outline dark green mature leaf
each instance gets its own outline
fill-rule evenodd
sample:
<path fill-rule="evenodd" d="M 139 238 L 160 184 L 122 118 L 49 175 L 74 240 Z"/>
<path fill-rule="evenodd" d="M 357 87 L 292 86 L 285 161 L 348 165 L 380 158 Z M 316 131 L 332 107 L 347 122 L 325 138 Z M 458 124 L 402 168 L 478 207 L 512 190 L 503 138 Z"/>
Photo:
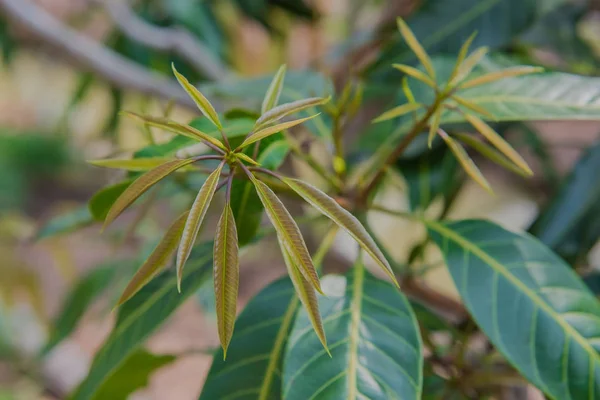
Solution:
<path fill-rule="evenodd" d="M 426 222 L 429 234 L 442 251 L 454 282 L 466 306 L 478 324 L 492 342 L 525 377 L 551 397 L 558 399 L 590 399 L 600 397 L 600 303 L 589 291 L 585 285 L 569 267 L 545 246 L 530 236 L 515 234 L 489 222 L 473 220 L 466 220 L 443 224 L 431 221 Z"/>
<path fill-rule="evenodd" d="M 36 237 L 38 240 L 57 235 L 68 233 L 80 228 L 90 225 L 95 221 L 87 206 L 81 206 L 71 211 L 55 216 L 48 221 L 41 227 L 39 229 Z"/>
<path fill-rule="evenodd" d="M 77 282 L 65 300 L 62 305 L 60 314 L 52 325 L 50 336 L 47 343 L 41 353 L 47 353 L 61 341 L 72 333 L 80 319 L 88 308 L 104 291 L 113 281 L 115 274 L 117 265 L 106 265 L 94 269 Z"/>
<path fill-rule="evenodd" d="M 177 278 L 174 271 L 166 271 L 151 281 L 133 297 L 120 308 L 116 324 L 111 333 L 97 353 L 86 378 L 79 387 L 73 396 L 73 400 L 92 400 L 101 386 L 131 354 L 143 344 L 144 340 L 148 338 L 175 310 L 180 305 L 211 275 L 213 243 L 206 243 L 195 247 L 188 261 L 182 282 L 182 293 L 177 293 Z"/>
<path fill-rule="evenodd" d="M 236 321 L 236 330 L 230 343 L 228 360 L 224 362 L 222 348 L 215 356 L 199 400 L 224 399 L 228 398 L 272 400 L 281 399 L 281 381 L 284 350 L 300 303 L 295 294 L 292 282 L 286 277 L 272 283 L 265 288 L 249 302 Z"/>
<path fill-rule="evenodd" d="M 129 356 L 125 361 L 114 373 L 111 377 L 106 380 L 94 397 L 95 400 L 103 400 L 107 399 L 114 400 L 127 400 L 133 392 L 148 385 L 150 375 L 158 369 L 173 362 L 176 358 L 174 355 L 155 355 L 143 349 L 139 349 Z"/>
<path fill-rule="evenodd" d="M 598 171 L 600 171 L 600 141 L 586 151 L 565 181 L 557 194 L 541 213 L 528 231 L 534 235 L 564 258 L 568 260 L 573 260 L 590 250 L 600 236 L 600 185 L 598 185 Z"/>
<path fill-rule="evenodd" d="M 291 334 L 285 355 L 283 379 L 283 397 L 290 400 L 314 398 L 373 399 L 420 399 L 422 382 L 422 348 L 418 325 L 407 300 L 394 286 L 370 275 L 359 262 L 344 277 L 345 289 L 341 297 L 328 296 L 319 298 L 319 303 L 332 357 L 328 356 L 314 332 L 305 311 L 300 311 Z"/>
<path fill-rule="evenodd" d="M 88 203 L 89 212 L 96 221 L 104 221 L 110 209 L 119 196 L 130 186 L 133 180 L 127 180 L 104 188 L 95 193 L 90 199 Z"/>

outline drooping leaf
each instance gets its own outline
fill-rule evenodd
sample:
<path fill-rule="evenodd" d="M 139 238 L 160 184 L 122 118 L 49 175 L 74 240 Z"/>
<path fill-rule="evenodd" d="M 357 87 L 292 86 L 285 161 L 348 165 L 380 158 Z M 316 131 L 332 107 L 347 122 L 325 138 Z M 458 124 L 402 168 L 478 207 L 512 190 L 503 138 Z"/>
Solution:
<path fill-rule="evenodd" d="M 143 349 L 138 349 L 126 359 L 122 365 L 105 381 L 93 399 L 98 400 L 108 399 L 115 400 L 127 400 L 132 393 L 139 389 L 147 386 L 149 381 L 150 375 L 158 369 L 175 361 L 176 357 L 172 355 L 155 355 Z"/>
<path fill-rule="evenodd" d="M 453 139 L 445 134 L 442 138 L 446 143 L 448 147 L 452 152 L 464 170 L 472 179 L 489 192 L 492 193 L 491 187 L 479 169 L 468 155 L 463 147 Z"/>
<path fill-rule="evenodd" d="M 223 349 L 223 357 L 225 360 L 227 353 L 227 349 L 234 331 L 239 283 L 239 276 L 238 241 L 237 232 L 232 210 L 228 202 L 227 203 L 219 220 L 215 234 L 214 251 L 214 285 L 219 338 Z"/>
<path fill-rule="evenodd" d="M 96 354 L 87 376 L 73 395 L 73 400 L 92 400 L 102 385 L 127 358 L 131 354 L 142 345 L 147 338 L 173 313 L 175 309 L 187 299 L 210 275 L 212 264 L 212 243 L 198 245 L 193 251 L 187 264 L 181 287 L 183 292 L 177 293 L 177 278 L 175 272 L 167 270 L 151 281 L 119 309 L 116 324 L 109 336 Z"/>
<path fill-rule="evenodd" d="M 418 325 L 407 299 L 392 285 L 373 276 L 359 262 L 344 277 L 336 278 L 344 282 L 342 297 L 331 296 L 318 298 L 323 318 L 323 325 L 330 344 L 331 359 L 327 354 L 313 330 L 305 311 L 300 310 L 289 340 L 284 362 L 283 381 L 283 398 L 291 400 L 313 398 L 374 399 L 421 399 L 422 383 L 422 348 Z"/>
<path fill-rule="evenodd" d="M 88 203 L 89 212 L 96 221 L 104 221 L 106 218 L 110 209 L 115 202 L 121 195 L 131 184 L 134 180 L 127 180 L 105 187 L 94 194 L 90 199 Z"/>
<path fill-rule="evenodd" d="M 261 108 L 261 114 L 263 114 L 276 106 L 278 102 L 282 89 L 286 71 L 286 66 L 284 63 L 279 69 L 275 75 L 265 95 Z"/>
<path fill-rule="evenodd" d="M 236 330 L 230 343 L 228 360 L 224 361 L 222 348 L 215 356 L 199 400 L 209 400 L 235 397 L 264 400 L 281 399 L 281 381 L 284 350 L 300 303 L 296 295 L 291 281 L 286 277 L 270 284 L 250 300 L 236 321 Z"/>
<path fill-rule="evenodd" d="M 320 190 L 313 186 L 307 183 L 297 179 L 285 178 L 284 182 L 310 204 L 346 231 L 349 235 L 353 237 L 358 243 L 387 274 L 394 283 L 398 284 L 391 267 L 383 254 L 366 230 L 357 218 L 339 205 L 336 201 Z"/>
<path fill-rule="evenodd" d="M 330 98 L 313 97 L 313 98 L 302 99 L 288 103 L 285 103 L 273 108 L 262 115 L 256 122 L 256 130 L 260 130 L 267 125 L 275 122 L 291 114 L 295 113 L 320 105 L 327 103 L 330 99 Z"/>
<path fill-rule="evenodd" d="M 80 319 L 91 304 L 94 301 L 106 290 L 113 280 L 116 270 L 116 265 L 111 264 L 93 269 L 80 280 L 75 285 L 62 304 L 61 311 L 55 322 L 52 325 L 50 336 L 41 353 L 45 354 L 52 350 L 55 346 L 72 333 Z"/>
<path fill-rule="evenodd" d="M 175 221 L 169 228 L 157 246 L 129 282 L 118 301 L 117 306 L 123 304 L 133 296 L 157 274 L 164 268 L 168 260 L 176 249 L 182 234 L 184 226 L 188 216 L 189 212 L 185 212 L 175 220 Z"/>
<path fill-rule="evenodd" d="M 272 190 L 265 184 L 253 177 L 253 182 L 257 193 L 265 209 L 266 213 L 293 261 L 298 267 L 305 278 L 322 294 L 319 278 L 301 233 L 296 223 L 288 211 Z"/>
<path fill-rule="evenodd" d="M 310 283 L 305 279 L 297 265 L 294 262 L 281 238 L 278 237 L 280 247 L 288 273 L 288 275 L 292 281 L 297 295 L 302 303 L 312 327 L 317 335 L 324 349 L 329 353 L 326 336 L 324 331 L 320 312 L 316 292 Z"/>
<path fill-rule="evenodd" d="M 303 123 L 318 116 L 319 114 L 308 117 L 290 121 L 267 127 L 258 130 L 251 135 L 246 139 L 243 142 L 239 147 L 240 148 L 246 147 L 251 144 L 270 136 L 274 134 L 293 127 Z"/>
<path fill-rule="evenodd" d="M 571 269 L 545 246 L 530 236 L 511 233 L 490 222 L 473 220 L 444 223 L 426 221 L 430 236 L 442 251 L 451 275 L 466 306 L 477 323 L 500 352 L 519 370 L 521 374 L 552 398 L 561 399 L 584 399 L 600 397 L 600 345 L 597 340 L 600 335 L 600 304 Z"/>
<path fill-rule="evenodd" d="M 400 33 L 406 43 L 424 67 L 430 77 L 435 81 L 436 74 L 428 54 L 427 53 L 414 35 L 410 28 L 402 18 L 398 18 L 397 22 Z"/>
<path fill-rule="evenodd" d="M 181 281 L 183 274 L 183 268 L 191 252 L 202 224 L 204 218 L 214 195 L 217 184 L 224 164 L 222 162 L 218 168 L 213 171 L 207 178 L 200 190 L 190 210 L 181 236 L 181 240 L 177 251 L 176 268 L 178 279 L 178 290 L 180 290 Z"/>
<path fill-rule="evenodd" d="M 172 69 L 175 76 L 178 81 L 185 91 L 186 91 L 196 104 L 199 109 L 205 117 L 209 119 L 217 128 L 221 129 L 223 128 L 216 111 L 212 105 L 205 96 L 182 75 L 178 72 L 172 63 Z"/>
<path fill-rule="evenodd" d="M 107 214 L 104 224 L 105 228 L 113 221 L 131 204 L 151 187 L 158 182 L 170 174 L 178 169 L 194 162 L 193 158 L 186 160 L 174 160 L 166 163 L 147 172 L 138 178 L 130 185 L 126 189 L 117 199 L 112 206 Z"/>
<path fill-rule="evenodd" d="M 90 225 L 94 222 L 94 220 L 87 206 L 77 207 L 76 209 L 56 216 L 52 218 L 39 228 L 36 237 L 39 240 L 57 235 L 68 233 L 80 228 Z"/>
<path fill-rule="evenodd" d="M 410 102 L 393 108 L 385 112 L 378 117 L 373 120 L 373 123 L 377 123 L 385 121 L 402 116 L 416 110 L 423 108 L 423 104 Z"/>

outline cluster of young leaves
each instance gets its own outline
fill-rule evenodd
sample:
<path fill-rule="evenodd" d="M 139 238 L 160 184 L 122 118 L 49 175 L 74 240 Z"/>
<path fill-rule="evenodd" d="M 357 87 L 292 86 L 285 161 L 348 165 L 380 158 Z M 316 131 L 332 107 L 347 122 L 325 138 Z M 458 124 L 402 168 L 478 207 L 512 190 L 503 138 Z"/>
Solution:
<path fill-rule="evenodd" d="M 214 195 L 221 188 L 226 187 L 224 207 L 216 229 L 213 252 L 213 273 L 219 335 L 225 356 L 234 328 L 239 281 L 238 233 L 231 205 L 231 187 L 234 179 L 247 179 L 252 183 L 276 232 L 288 271 L 299 297 L 310 315 L 312 324 L 323 346 L 327 347 L 315 292 L 322 293 L 319 277 L 297 224 L 282 202 L 263 179 L 265 175 L 277 178 L 311 205 L 349 233 L 389 276 L 395 282 L 391 267 L 381 251 L 356 217 L 319 189 L 301 180 L 286 177 L 261 167 L 257 160 L 241 151 L 253 145 L 257 148 L 261 140 L 307 121 L 316 115 L 284 122 L 280 121 L 291 114 L 328 102 L 329 98 L 310 98 L 277 105 L 284 81 L 286 68 L 282 66 L 271 83 L 262 103 L 261 115 L 238 147 L 231 146 L 220 120 L 213 106 L 192 84 L 173 67 L 176 78 L 194 101 L 202 113 L 221 133 L 222 141 L 191 126 L 163 118 L 157 118 L 127 113 L 145 124 L 188 137 L 206 145 L 217 154 L 189 155 L 198 150 L 196 146 L 181 152 L 186 158 L 168 160 L 142 174 L 126 188 L 114 202 L 106 216 L 104 226 L 108 226 L 129 206 L 155 184 L 178 170 L 206 160 L 218 160 L 218 165 L 207 177 L 190 209 L 177 218 L 158 245 L 134 276 L 121 296 L 118 305 L 125 303 L 157 274 L 176 250 L 177 287 L 180 291 L 184 267 L 189 257 Z M 132 164 L 125 160 L 106 160 L 92 163 L 106 166 L 136 168 L 144 167 L 137 163 Z"/>

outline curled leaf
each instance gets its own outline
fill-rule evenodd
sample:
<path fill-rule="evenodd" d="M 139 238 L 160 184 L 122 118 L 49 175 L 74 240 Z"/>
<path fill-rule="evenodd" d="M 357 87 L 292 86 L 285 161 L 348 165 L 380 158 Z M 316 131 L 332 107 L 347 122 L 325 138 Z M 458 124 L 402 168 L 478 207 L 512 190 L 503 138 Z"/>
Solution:
<path fill-rule="evenodd" d="M 298 267 L 303 275 L 315 288 L 320 293 L 322 293 L 319 278 L 301 233 L 296 223 L 283 204 L 271 189 L 265 184 L 255 178 L 251 178 L 254 184 L 258 195 L 265 208 L 266 213 L 285 247 L 288 251 L 293 261 Z"/>
<path fill-rule="evenodd" d="M 418 41 L 408 26 L 402 18 L 398 18 L 397 21 L 398 27 L 401 34 L 407 44 L 415 54 L 421 63 L 425 68 L 431 78 L 435 80 L 435 72 L 430 58 L 424 49 Z"/>
<path fill-rule="evenodd" d="M 229 203 L 227 203 L 219 220 L 215 234 L 214 251 L 214 285 L 219 338 L 223 349 L 224 359 L 226 358 L 227 350 L 233 333 L 236 314 L 239 280 L 238 237 L 233 213 Z"/>
<path fill-rule="evenodd" d="M 434 89 L 437 86 L 435 82 L 423 72 L 413 67 L 407 65 L 399 64 L 393 64 L 393 67 L 410 76 L 416 79 L 421 81 Z"/>
<path fill-rule="evenodd" d="M 431 150 L 433 141 L 438 130 L 440 125 L 440 121 L 441 115 L 443 108 L 438 108 L 434 113 L 431 119 L 430 123 L 428 139 L 428 146 Z"/>
<path fill-rule="evenodd" d="M 345 209 L 340 206 L 336 201 L 320 190 L 309 184 L 298 179 L 284 178 L 283 181 L 306 201 L 338 225 L 354 238 L 357 242 L 374 260 L 383 269 L 396 285 L 398 284 L 391 267 L 381 251 L 358 219 Z"/>
<path fill-rule="evenodd" d="M 172 160 L 172 158 L 166 157 L 150 157 L 146 158 L 122 159 L 111 159 L 89 160 L 88 163 L 99 167 L 122 169 L 130 171 L 146 171 Z"/>
<path fill-rule="evenodd" d="M 186 91 L 196 104 L 204 116 L 208 119 L 216 126 L 220 129 L 222 129 L 222 125 L 220 121 L 216 111 L 212 105 L 205 96 L 182 75 L 178 72 L 172 63 L 172 69 L 178 81 L 185 91 Z"/>
<path fill-rule="evenodd" d="M 500 71 L 491 72 L 475 78 L 461 84 L 459 89 L 466 89 L 485 84 L 493 82 L 497 80 L 529 74 L 543 72 L 543 68 L 539 67 L 527 66 L 518 66 L 520 67 L 515 67 L 504 69 Z"/>
<path fill-rule="evenodd" d="M 246 139 L 243 142 L 238 148 L 239 149 L 243 148 L 249 145 L 281 131 L 284 130 L 289 129 L 293 127 L 318 116 L 320 114 L 316 114 L 308 117 L 286 122 L 271 126 L 258 130 Z"/>
<path fill-rule="evenodd" d="M 275 75 L 266 93 L 262 104 L 261 111 L 262 114 L 270 110 L 277 105 L 279 97 L 281 93 L 286 72 L 286 66 L 284 63 L 279 69 Z"/>
<path fill-rule="evenodd" d="M 462 146 L 446 134 L 441 136 L 446 143 L 465 171 L 470 177 L 487 191 L 490 193 L 493 193 L 491 188 L 489 184 L 478 168 L 472 160 L 468 155 Z"/>
<path fill-rule="evenodd" d="M 178 169 L 194 162 L 193 158 L 185 160 L 175 160 L 167 162 L 147 172 L 134 181 L 117 199 L 112 206 L 107 215 L 104 223 L 104 227 L 108 226 L 111 223 L 131 204 L 151 187 L 159 181 Z"/>
<path fill-rule="evenodd" d="M 279 243 L 287 270 L 290 278 L 293 284 L 297 294 L 306 310 L 314 330 L 323 346 L 329 355 L 331 356 L 329 351 L 320 313 L 316 292 L 309 282 L 306 280 L 293 260 L 281 238 L 278 236 Z"/>
<path fill-rule="evenodd" d="M 184 227 L 189 212 L 186 211 L 171 225 L 157 246 L 132 278 L 123 292 L 117 304 L 119 306 L 131 298 L 159 272 L 160 272 L 176 249 Z"/>
<path fill-rule="evenodd" d="M 516 165 L 524 171 L 528 175 L 533 175 L 533 172 L 523 158 L 497 133 L 486 123 L 478 117 L 472 114 L 465 114 L 465 119 L 490 142 L 495 147 Z"/>
<path fill-rule="evenodd" d="M 406 114 L 410 112 L 415 111 L 423 107 L 423 104 L 410 102 L 393 108 L 385 112 L 378 117 L 373 120 L 372 123 L 377 123 L 392 119 Z"/>
<path fill-rule="evenodd" d="M 266 125 L 276 122 L 286 116 L 306 109 L 312 107 L 327 103 L 330 99 L 330 97 L 325 98 L 315 97 L 295 101 L 283 104 L 273 108 L 264 114 L 256 121 L 255 126 L 256 130 L 259 130 Z"/>
<path fill-rule="evenodd" d="M 183 231 L 182 236 L 177 253 L 176 265 L 178 290 L 180 291 L 184 265 L 188 258 L 197 236 L 202 223 L 214 194 L 223 166 L 222 162 L 207 178 L 200 190 L 191 208 Z"/>

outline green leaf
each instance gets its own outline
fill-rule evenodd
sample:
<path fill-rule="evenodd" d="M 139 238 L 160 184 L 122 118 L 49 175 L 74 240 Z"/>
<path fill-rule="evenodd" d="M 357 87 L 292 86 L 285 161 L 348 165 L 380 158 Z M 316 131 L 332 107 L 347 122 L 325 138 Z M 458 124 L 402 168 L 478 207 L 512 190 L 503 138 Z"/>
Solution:
<path fill-rule="evenodd" d="M 329 296 L 319 298 L 319 303 L 332 357 L 328 356 L 312 329 L 306 312 L 301 309 L 296 320 L 286 350 L 283 375 L 283 398 L 290 400 L 315 398 L 324 399 L 356 399 L 360 398 L 377 399 L 421 399 L 423 357 L 418 325 L 407 299 L 392 285 L 374 277 L 364 269 L 361 263 L 357 263 L 344 277 L 336 278 L 335 285 L 343 285 L 342 297 Z"/>
<path fill-rule="evenodd" d="M 286 71 L 286 66 L 284 63 L 279 69 L 275 75 L 265 95 L 261 108 L 261 114 L 263 114 L 276 106 L 278 102 L 282 89 Z"/>
<path fill-rule="evenodd" d="M 433 88 L 437 88 L 437 84 L 428 76 L 420 70 L 416 68 L 407 65 L 401 64 L 393 64 L 392 66 L 405 74 L 410 76 L 424 83 Z"/>
<path fill-rule="evenodd" d="M 373 123 L 377 123 L 385 121 L 405 115 L 409 113 L 420 109 L 424 107 L 422 103 L 414 103 L 410 102 L 412 103 L 407 103 L 393 108 L 383 113 L 372 121 Z"/>
<path fill-rule="evenodd" d="M 127 359 L 101 387 L 98 392 L 94 397 L 95 400 L 111 399 L 112 400 L 127 400 L 132 393 L 139 389 L 148 386 L 150 375 L 158 369 L 175 361 L 176 357 L 172 355 L 155 355 L 143 349 L 139 349 L 128 357 Z"/>
<path fill-rule="evenodd" d="M 220 121 L 217 113 L 212 105 L 205 96 L 182 75 L 177 71 L 173 62 L 172 69 L 174 74 L 179 83 L 194 101 L 199 109 L 205 117 L 211 121 L 217 128 L 221 129 L 223 128 Z"/>
<path fill-rule="evenodd" d="M 88 203 L 89 212 L 96 221 L 104 221 L 110 209 L 115 202 L 128 187 L 132 184 L 133 180 L 127 180 L 113 185 L 108 186 L 95 193 L 90 199 Z"/>
<path fill-rule="evenodd" d="M 95 268 L 78 281 L 67 296 L 62 304 L 60 313 L 56 320 L 52 325 L 50 336 L 47 343 L 42 351 L 43 355 L 47 353 L 55 347 L 60 342 L 71 334 L 74 330 L 77 324 L 90 305 L 102 294 L 113 281 L 117 266 L 112 264 Z"/>
<path fill-rule="evenodd" d="M 290 121 L 259 129 L 242 142 L 242 143 L 238 148 L 240 149 L 246 147 L 251 144 L 266 138 L 281 131 L 286 130 L 303 123 L 318 116 L 319 114 L 308 117 Z"/>
<path fill-rule="evenodd" d="M 492 190 L 489 184 L 479 169 L 468 155 L 465 150 L 460 144 L 450 137 L 446 135 L 441 136 L 445 142 L 460 164 L 465 172 L 477 183 L 489 192 L 492 193 Z"/>
<path fill-rule="evenodd" d="M 230 343 L 228 360 L 224 361 L 222 348 L 215 356 L 199 400 L 236 398 L 261 399 L 259 400 L 281 399 L 281 378 L 283 366 L 283 355 L 292 326 L 300 303 L 297 298 L 291 281 L 286 277 L 270 284 L 250 300 L 236 321 L 236 330 Z"/>
<path fill-rule="evenodd" d="M 442 251 L 449 270 L 464 303 L 478 324 L 498 350 L 531 382 L 553 399 L 590 399 L 600 397 L 600 341 L 600 304 L 573 271 L 545 246 L 530 236 L 512 233 L 486 221 L 468 220 L 443 224 L 431 221 L 426 222 L 430 236 Z"/>
<path fill-rule="evenodd" d="M 402 18 L 398 18 L 397 21 L 398 26 L 401 36 L 424 67 L 430 77 L 435 81 L 435 71 L 432 64 L 428 54 L 427 53 L 414 35 L 414 34 Z M 435 82 L 432 82 L 434 88 L 435 86 Z"/>
<path fill-rule="evenodd" d="M 290 150 L 290 146 L 287 140 L 278 140 L 268 145 L 260 154 L 257 161 L 261 165 L 265 168 L 272 170 L 278 169 L 284 161 Z"/>
<path fill-rule="evenodd" d="M 39 228 L 36 237 L 37 240 L 71 232 L 80 228 L 90 225 L 95 221 L 87 206 L 82 206 L 73 210 L 56 216 L 52 218 Z"/>
<path fill-rule="evenodd" d="M 255 127 L 257 131 L 261 130 L 268 125 L 276 122 L 289 115 L 327 103 L 330 99 L 330 97 L 326 98 L 314 97 L 315 98 L 310 98 L 298 100 L 288 103 L 282 104 L 270 110 L 262 115 L 256 122 Z M 319 115 L 317 114 L 313 116 Z"/>
<path fill-rule="evenodd" d="M 95 166 L 109 168 L 122 169 L 130 171 L 146 171 L 172 160 L 170 157 L 152 157 L 148 158 L 120 159 L 110 159 L 90 160 L 87 162 Z"/>
<path fill-rule="evenodd" d="M 140 347 L 143 343 L 175 310 L 181 304 L 210 276 L 212 264 L 212 242 L 196 246 L 187 264 L 181 287 L 183 292 L 177 293 L 177 277 L 173 271 L 166 271 L 151 281 L 131 299 L 120 307 L 116 324 L 109 336 L 96 354 L 88 374 L 73 396 L 73 400 L 91 400 L 105 381 L 120 367 L 130 354 Z"/>

